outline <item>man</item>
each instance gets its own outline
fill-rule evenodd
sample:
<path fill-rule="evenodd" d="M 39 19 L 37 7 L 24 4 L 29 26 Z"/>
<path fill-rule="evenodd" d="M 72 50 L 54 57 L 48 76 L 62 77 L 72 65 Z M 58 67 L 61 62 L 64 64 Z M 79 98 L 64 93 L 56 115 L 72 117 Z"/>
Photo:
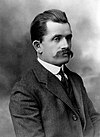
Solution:
<path fill-rule="evenodd" d="M 32 69 L 25 73 L 20 81 L 16 83 L 14 87 L 11 95 L 10 104 L 10 110 L 13 123 L 16 135 L 16 137 L 99 137 L 100 123 L 100 116 L 95 110 L 92 103 L 89 98 L 84 87 L 81 77 L 77 74 L 69 70 L 64 64 L 68 63 L 73 54 L 71 50 L 71 42 L 72 34 L 71 27 L 69 23 L 65 13 L 59 10 L 53 9 L 54 10 L 49 10 L 42 13 L 36 16 L 32 22 L 30 31 L 31 35 L 32 44 L 36 51 L 37 55 L 37 60 L 33 64 Z"/>

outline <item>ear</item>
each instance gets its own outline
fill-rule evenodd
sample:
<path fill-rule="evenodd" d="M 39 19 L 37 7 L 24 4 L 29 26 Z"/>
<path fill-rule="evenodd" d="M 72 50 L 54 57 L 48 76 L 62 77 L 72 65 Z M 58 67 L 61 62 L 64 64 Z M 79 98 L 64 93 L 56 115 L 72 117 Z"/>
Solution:
<path fill-rule="evenodd" d="M 41 54 L 42 53 L 42 49 L 41 46 L 40 41 L 36 40 L 34 40 L 32 44 L 37 53 Z"/>

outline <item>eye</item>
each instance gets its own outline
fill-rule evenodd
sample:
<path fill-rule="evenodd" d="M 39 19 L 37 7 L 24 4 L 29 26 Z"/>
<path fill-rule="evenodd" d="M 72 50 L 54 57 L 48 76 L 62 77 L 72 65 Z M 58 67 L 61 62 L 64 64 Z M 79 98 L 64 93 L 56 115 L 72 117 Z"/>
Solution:
<path fill-rule="evenodd" d="M 56 42 L 59 42 L 61 40 L 61 36 L 56 36 L 56 38 L 55 36 L 53 40 Z"/>

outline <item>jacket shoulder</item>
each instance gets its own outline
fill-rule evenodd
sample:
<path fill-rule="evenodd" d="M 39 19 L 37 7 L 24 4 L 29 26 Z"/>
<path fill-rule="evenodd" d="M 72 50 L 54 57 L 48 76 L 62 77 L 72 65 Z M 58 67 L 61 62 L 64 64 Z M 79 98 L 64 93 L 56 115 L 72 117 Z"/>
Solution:
<path fill-rule="evenodd" d="M 24 92 L 24 93 L 28 91 L 30 94 L 30 91 L 32 91 L 34 83 L 33 85 L 33 81 L 34 77 L 33 70 L 31 69 L 29 70 L 22 75 L 20 80 L 15 83 L 12 89 L 12 93 L 18 91 Z"/>

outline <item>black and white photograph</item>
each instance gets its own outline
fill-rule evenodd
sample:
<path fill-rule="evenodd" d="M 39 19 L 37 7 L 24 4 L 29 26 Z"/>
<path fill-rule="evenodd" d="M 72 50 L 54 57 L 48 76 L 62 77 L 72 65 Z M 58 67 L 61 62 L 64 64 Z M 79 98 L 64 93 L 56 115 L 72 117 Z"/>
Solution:
<path fill-rule="evenodd" d="M 0 137 L 100 137 L 100 1 L 98 0 L 16 0 L 0 0 Z"/>

